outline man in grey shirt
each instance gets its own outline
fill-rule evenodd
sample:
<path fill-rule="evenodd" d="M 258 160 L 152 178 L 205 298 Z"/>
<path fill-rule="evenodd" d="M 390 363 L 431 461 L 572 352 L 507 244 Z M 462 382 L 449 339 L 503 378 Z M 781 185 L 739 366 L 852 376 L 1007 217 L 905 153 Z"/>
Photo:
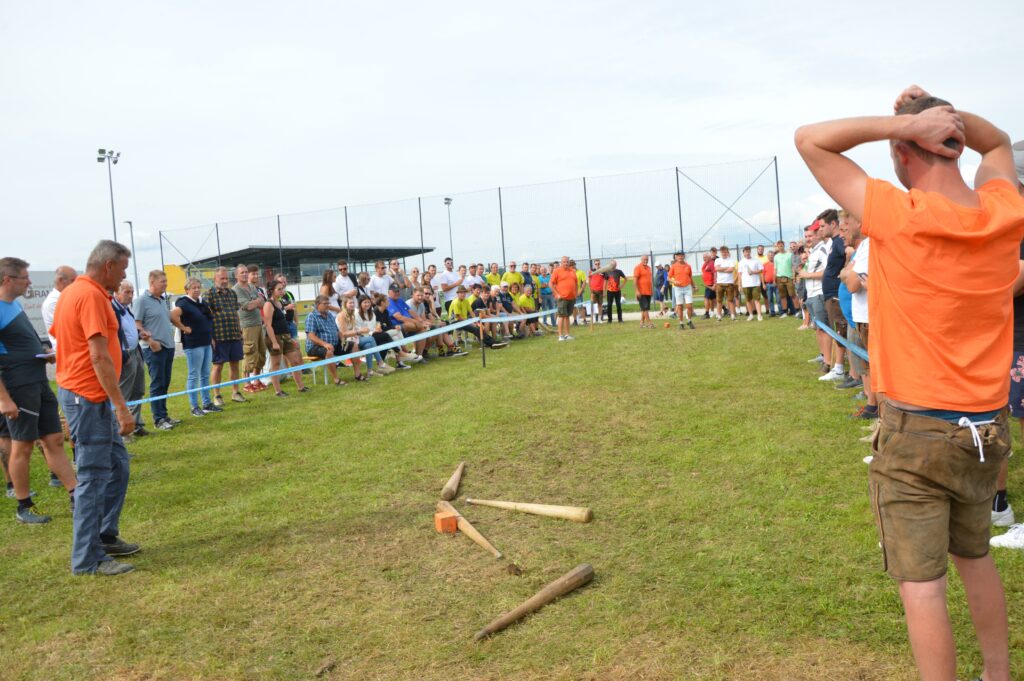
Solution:
<path fill-rule="evenodd" d="M 262 365 L 267 350 L 264 338 L 261 309 L 265 300 L 260 294 L 254 281 L 250 281 L 251 275 L 247 265 L 238 265 L 235 272 L 236 284 L 232 287 L 239 304 L 238 314 L 242 333 L 244 372 L 246 376 L 257 376 Z M 260 381 L 254 380 L 246 384 L 242 390 L 250 393 L 262 391 L 267 387 Z"/>
<path fill-rule="evenodd" d="M 170 321 L 168 304 L 164 297 L 167 287 L 167 276 L 162 270 L 154 270 L 149 273 L 149 289 L 135 301 L 133 312 L 138 330 L 143 357 L 150 374 L 150 398 L 156 398 L 167 394 L 169 388 L 175 348 L 173 327 Z M 170 430 L 181 421 L 169 417 L 166 405 L 166 399 L 156 399 L 150 403 L 155 427 L 162 430 Z"/>

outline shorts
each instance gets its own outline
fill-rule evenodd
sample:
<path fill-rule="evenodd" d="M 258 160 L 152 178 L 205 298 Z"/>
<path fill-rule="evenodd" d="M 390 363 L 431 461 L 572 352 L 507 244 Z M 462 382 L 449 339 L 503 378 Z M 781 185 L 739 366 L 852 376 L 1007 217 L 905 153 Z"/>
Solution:
<path fill-rule="evenodd" d="M 322 359 L 326 359 L 326 348 L 315 344 L 307 353 L 308 356 Z M 340 341 L 333 346 L 334 356 L 345 354 L 345 347 Z"/>
<path fill-rule="evenodd" d="M 718 298 L 725 302 L 731 301 L 736 299 L 738 294 L 738 287 L 734 284 L 716 284 L 716 293 Z"/>
<path fill-rule="evenodd" d="M 967 558 L 981 558 L 988 554 L 992 500 L 1001 463 L 1011 451 L 1007 412 L 1001 410 L 992 423 L 975 426 L 983 447 L 984 462 L 980 461 L 982 452 L 974 443 L 971 429 L 937 418 L 919 415 L 882 403 L 879 424 L 872 446 L 874 456 L 869 469 L 869 487 L 882 547 L 884 569 L 892 578 L 902 581 L 930 581 L 942 577 L 947 572 L 947 553 Z"/>
<path fill-rule="evenodd" d="M 1019 352 L 1015 351 L 1013 354 L 1013 361 L 1011 365 L 1010 372 L 1009 406 L 1011 415 L 1015 418 L 1024 419 L 1024 352 Z"/>
<path fill-rule="evenodd" d="M 559 299 L 557 302 L 557 314 L 559 317 L 566 318 L 571 317 L 575 308 L 575 302 L 571 299 Z"/>
<path fill-rule="evenodd" d="M 790 277 L 777 277 L 776 280 L 777 289 L 780 299 L 788 297 L 796 297 L 796 289 Z"/>
<path fill-rule="evenodd" d="M 287 355 L 297 350 L 297 345 L 290 334 L 276 334 L 279 349 L 274 349 L 269 336 L 266 336 L 264 339 L 270 355 L 273 357 L 281 356 L 283 354 Z"/>
<path fill-rule="evenodd" d="M 639 294 L 637 298 L 639 305 L 641 311 L 649 311 L 651 306 L 651 295 L 645 294 Z"/>
<path fill-rule="evenodd" d="M 237 362 L 242 360 L 244 355 L 242 341 L 238 339 L 230 341 L 216 341 L 214 347 L 212 357 L 212 364 L 223 364 L 229 362 Z"/>
<path fill-rule="evenodd" d="M 824 324 L 827 324 L 824 301 L 821 295 L 810 297 L 806 299 L 806 309 L 810 314 L 812 321 L 820 321 Z"/>
<path fill-rule="evenodd" d="M 849 325 L 847 330 L 846 337 L 851 345 L 866 349 L 866 343 L 862 337 L 859 328 L 867 325 L 859 324 Z M 868 375 L 869 371 L 868 363 L 855 354 L 851 350 L 848 354 L 852 368 L 862 378 Z"/>
<path fill-rule="evenodd" d="M 830 298 L 824 302 L 829 325 L 842 337 L 846 337 L 847 328 L 848 324 L 837 298 Z"/>
<path fill-rule="evenodd" d="M 744 287 L 743 289 L 745 298 L 749 302 L 755 302 L 759 301 L 761 296 L 761 292 L 760 287 Z"/>
<path fill-rule="evenodd" d="M 21 442 L 33 442 L 42 437 L 63 431 L 56 397 L 52 391 L 48 381 L 43 380 L 25 385 L 8 388 L 8 393 L 21 412 L 17 419 L 4 419 L 10 439 Z"/>
<path fill-rule="evenodd" d="M 660 287 L 654 291 L 654 300 L 657 302 L 661 302 L 665 299 L 664 292 Z"/>
<path fill-rule="evenodd" d="M 672 294 L 673 304 L 677 306 L 682 305 L 692 305 L 693 299 L 693 290 L 692 285 L 684 286 L 678 286 L 672 285 Z"/>
<path fill-rule="evenodd" d="M 591 291 L 591 302 L 596 304 L 601 305 L 603 301 L 603 297 L 604 291 Z"/>
<path fill-rule="evenodd" d="M 244 368 L 245 375 L 251 374 L 255 372 L 262 366 L 266 352 L 264 330 L 262 326 L 243 327 L 242 332 L 243 355 L 245 363 Z"/>
<path fill-rule="evenodd" d="M 716 300 L 717 296 L 715 291 L 714 286 L 705 286 L 704 293 L 704 298 L 709 301 Z"/>

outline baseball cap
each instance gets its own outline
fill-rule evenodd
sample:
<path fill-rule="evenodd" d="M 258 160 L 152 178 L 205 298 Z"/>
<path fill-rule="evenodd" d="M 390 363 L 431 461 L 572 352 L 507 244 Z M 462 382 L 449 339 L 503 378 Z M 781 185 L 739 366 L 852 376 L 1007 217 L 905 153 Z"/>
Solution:
<path fill-rule="evenodd" d="M 399 285 L 392 283 L 389 287 L 389 291 L 399 292 L 401 291 L 401 287 Z"/>
<path fill-rule="evenodd" d="M 1019 182 L 1024 184 L 1024 139 L 1015 143 L 1012 148 L 1016 172 Z"/>
<path fill-rule="evenodd" d="M 820 224 L 820 220 L 816 220 L 807 227 L 808 230 L 813 231 L 818 231 L 821 225 Z"/>

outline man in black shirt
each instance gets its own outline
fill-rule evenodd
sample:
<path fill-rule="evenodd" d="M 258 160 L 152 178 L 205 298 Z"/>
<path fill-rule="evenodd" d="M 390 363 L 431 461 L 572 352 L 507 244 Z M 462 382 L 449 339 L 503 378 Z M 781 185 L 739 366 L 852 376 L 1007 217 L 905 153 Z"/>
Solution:
<path fill-rule="evenodd" d="M 822 295 L 829 324 L 839 336 L 845 338 L 847 331 L 847 324 L 838 301 L 839 285 L 839 275 L 846 263 L 845 243 L 838 233 L 839 220 L 837 209 L 828 209 L 819 215 L 820 230 L 824 230 L 824 236 L 831 237 L 831 246 L 822 278 Z M 847 377 L 844 371 L 845 348 L 834 340 L 831 345 L 832 367 L 825 380 L 845 380 Z"/>
<path fill-rule="evenodd" d="M 45 370 L 45 351 L 36 332 L 19 301 L 31 284 L 28 274 L 28 263 L 15 257 L 0 258 L 0 413 L 5 419 L 11 442 L 8 470 L 18 504 L 16 519 L 29 525 L 49 522 L 50 516 L 35 513 L 29 487 L 29 461 L 36 439 L 41 441 L 45 459 L 50 469 L 60 480 L 71 496 L 73 509 L 74 490 L 78 482 L 63 448 L 63 431 L 58 411 L 57 400 L 50 387 Z"/>

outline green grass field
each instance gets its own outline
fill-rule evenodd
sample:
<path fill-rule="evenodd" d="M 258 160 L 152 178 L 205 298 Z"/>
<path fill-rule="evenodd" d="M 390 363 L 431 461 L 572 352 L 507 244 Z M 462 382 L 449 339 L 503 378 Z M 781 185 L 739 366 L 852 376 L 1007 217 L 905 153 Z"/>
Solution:
<path fill-rule="evenodd" d="M 171 412 L 186 421 L 172 433 L 158 432 L 133 444 L 132 481 L 122 522 L 123 537 L 144 545 L 134 573 L 118 578 L 72 577 L 68 571 L 71 522 L 64 493 L 47 487 L 42 460 L 34 456 L 32 476 L 41 507 L 56 517 L 47 527 L 19 526 L 10 499 L 0 529 L 0 675 L 5 679 L 443 679 L 522 679 L 907 680 L 916 678 L 895 587 L 883 573 L 868 500 L 861 424 L 846 417 L 855 408 L 849 394 L 815 381 L 813 340 L 791 321 L 699 322 L 697 332 L 611 325 L 579 331 L 576 342 L 558 343 L 551 335 L 490 353 L 484 370 L 478 352 L 342 389 L 318 385 L 313 393 L 282 400 L 267 392 L 203 420 L 186 416 L 185 399 L 172 400 Z M 587 525 L 453 503 L 524 573 L 517 577 L 465 537 L 436 535 L 431 520 L 440 489 L 461 459 L 468 464 L 459 495 L 590 506 L 596 517 Z M 582 561 L 595 566 L 595 581 L 488 640 L 474 644 L 472 633 Z M 1014 668 L 1024 674 L 1024 553 L 1001 550 L 996 555 L 1007 587 Z M 960 582 L 952 578 L 950 606 L 960 647 L 960 678 L 974 678 L 981 670 Z M 1011 467 L 1011 493 L 1024 485 L 1019 466 Z M 177 361 L 175 387 L 183 385 L 184 359 Z"/>

